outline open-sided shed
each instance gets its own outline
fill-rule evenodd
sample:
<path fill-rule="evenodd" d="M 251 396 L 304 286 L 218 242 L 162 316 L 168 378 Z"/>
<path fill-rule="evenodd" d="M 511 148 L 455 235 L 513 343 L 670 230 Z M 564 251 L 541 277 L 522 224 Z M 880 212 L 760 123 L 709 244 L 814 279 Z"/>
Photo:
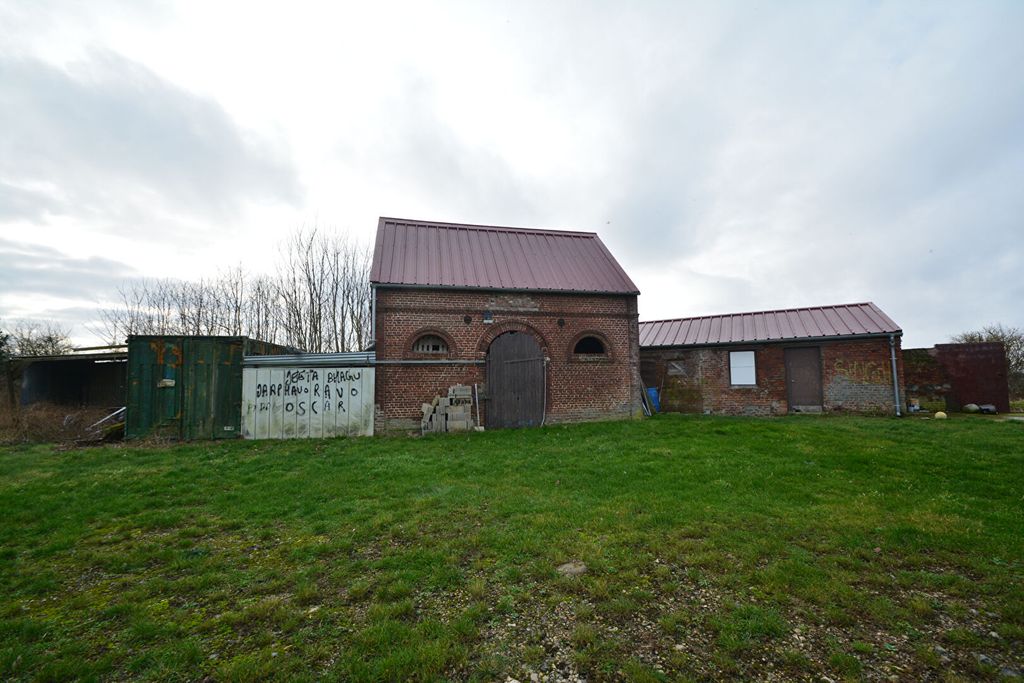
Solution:
<path fill-rule="evenodd" d="M 61 355 L 21 357 L 12 361 L 4 378 L 10 385 L 8 389 L 9 400 L 25 405 L 37 403 L 48 403 L 56 405 L 95 408 L 114 408 L 124 405 L 126 382 L 127 353 L 121 348 L 102 352 L 65 354 Z"/>

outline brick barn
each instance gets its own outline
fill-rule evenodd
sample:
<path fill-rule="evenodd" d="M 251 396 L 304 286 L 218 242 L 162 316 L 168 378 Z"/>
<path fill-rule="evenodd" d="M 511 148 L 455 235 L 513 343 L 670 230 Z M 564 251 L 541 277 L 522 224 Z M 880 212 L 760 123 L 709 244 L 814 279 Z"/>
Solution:
<path fill-rule="evenodd" d="M 902 332 L 898 325 L 873 303 L 864 303 L 652 321 L 640 323 L 641 373 L 645 386 L 659 388 L 662 410 L 705 414 L 772 415 L 801 412 L 835 412 L 900 414 L 903 391 L 903 364 L 900 343 Z"/>
<path fill-rule="evenodd" d="M 421 406 L 455 385 L 478 385 L 480 421 L 487 429 L 630 417 L 641 411 L 639 372 L 638 290 L 595 233 L 484 226 L 383 218 L 379 219 L 370 277 L 373 294 L 373 333 L 376 358 L 376 422 L 380 432 L 421 428 Z"/>

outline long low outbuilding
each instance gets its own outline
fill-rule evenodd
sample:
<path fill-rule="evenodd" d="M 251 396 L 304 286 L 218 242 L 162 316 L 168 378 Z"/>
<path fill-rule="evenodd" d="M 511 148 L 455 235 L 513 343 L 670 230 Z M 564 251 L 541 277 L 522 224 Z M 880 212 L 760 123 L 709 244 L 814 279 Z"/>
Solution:
<path fill-rule="evenodd" d="M 640 322 L 641 374 L 645 386 L 657 389 L 662 410 L 702 414 L 765 415 L 835 412 L 886 414 L 902 414 L 903 362 L 900 347 L 902 329 L 874 303 L 846 304 Z"/>

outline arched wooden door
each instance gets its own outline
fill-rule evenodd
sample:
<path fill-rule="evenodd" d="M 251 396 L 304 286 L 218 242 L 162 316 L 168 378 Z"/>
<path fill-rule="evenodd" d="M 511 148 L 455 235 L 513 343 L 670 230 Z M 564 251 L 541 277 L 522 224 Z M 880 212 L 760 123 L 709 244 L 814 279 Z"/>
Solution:
<path fill-rule="evenodd" d="M 545 387 L 545 367 L 543 353 L 535 338 L 527 333 L 512 331 L 498 336 L 490 345 L 487 356 L 487 427 L 492 428 L 507 428 L 540 426 L 544 415 Z"/>

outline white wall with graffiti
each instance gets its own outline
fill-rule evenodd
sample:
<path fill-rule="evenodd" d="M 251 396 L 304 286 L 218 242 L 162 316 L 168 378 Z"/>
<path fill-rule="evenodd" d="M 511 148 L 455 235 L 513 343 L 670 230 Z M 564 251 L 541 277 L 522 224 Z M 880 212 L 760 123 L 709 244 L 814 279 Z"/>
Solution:
<path fill-rule="evenodd" d="M 323 438 L 339 436 L 371 436 L 374 428 L 374 367 L 244 367 L 243 375 L 242 412 L 241 427 L 243 438 L 251 439 Z"/>

